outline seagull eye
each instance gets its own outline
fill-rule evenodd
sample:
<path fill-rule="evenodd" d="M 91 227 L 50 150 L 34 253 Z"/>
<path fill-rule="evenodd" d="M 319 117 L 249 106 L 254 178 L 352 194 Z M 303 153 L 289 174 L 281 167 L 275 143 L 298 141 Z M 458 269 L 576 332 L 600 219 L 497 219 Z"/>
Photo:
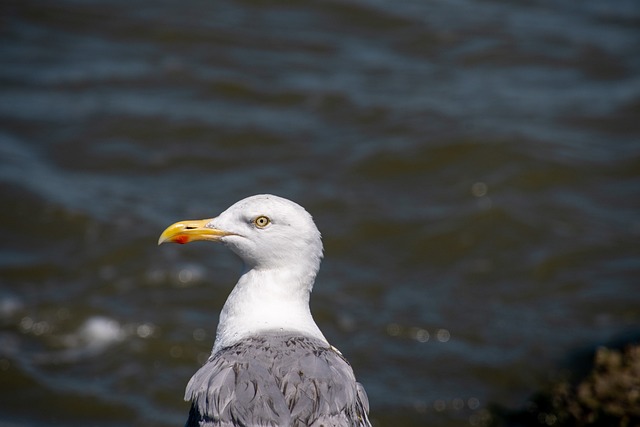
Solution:
<path fill-rule="evenodd" d="M 253 221 L 254 225 L 259 228 L 264 228 L 269 225 L 271 221 L 268 217 L 264 216 L 257 216 Z"/>

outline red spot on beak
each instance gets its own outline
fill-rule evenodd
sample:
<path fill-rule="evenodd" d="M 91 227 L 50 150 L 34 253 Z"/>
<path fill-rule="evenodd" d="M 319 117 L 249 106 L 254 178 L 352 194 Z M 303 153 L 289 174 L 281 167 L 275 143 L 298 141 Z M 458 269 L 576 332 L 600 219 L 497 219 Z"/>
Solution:
<path fill-rule="evenodd" d="M 173 241 L 180 244 L 185 244 L 189 242 L 189 237 L 186 235 L 179 235 L 175 237 Z"/>

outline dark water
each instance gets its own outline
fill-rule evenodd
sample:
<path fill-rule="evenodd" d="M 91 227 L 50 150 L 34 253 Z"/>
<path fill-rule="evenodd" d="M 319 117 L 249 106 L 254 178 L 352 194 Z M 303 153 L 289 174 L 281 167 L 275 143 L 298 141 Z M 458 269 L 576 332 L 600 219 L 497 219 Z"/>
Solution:
<path fill-rule="evenodd" d="M 640 5 L 635 1 L 355 1 L 8 1 L 3 2 L 0 30 L 0 426 L 176 426 L 184 422 L 188 405 L 181 400 L 186 382 L 210 351 L 218 314 L 241 266 L 224 248 L 203 244 L 155 247 L 159 232 L 178 219 L 212 217 L 238 199 L 268 191 L 295 200 L 312 212 L 324 237 L 326 256 L 312 299 L 312 311 L 325 334 L 349 359 L 369 392 L 375 425 L 485 425 L 492 404 L 516 408 L 569 362 L 571 354 L 614 340 L 637 336 L 640 329 Z"/>

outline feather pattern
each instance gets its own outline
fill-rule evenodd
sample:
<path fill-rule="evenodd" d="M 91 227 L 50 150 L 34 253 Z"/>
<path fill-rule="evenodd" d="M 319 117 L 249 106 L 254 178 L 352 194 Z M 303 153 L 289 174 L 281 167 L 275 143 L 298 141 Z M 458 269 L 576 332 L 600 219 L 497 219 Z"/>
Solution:
<path fill-rule="evenodd" d="M 323 341 L 313 338 L 273 332 L 250 338 L 223 349 L 212 355 L 204 366 L 197 371 L 188 384 L 184 400 L 193 401 L 186 427 L 267 426 L 348 426 L 359 427 L 370 426 L 367 416 L 369 404 L 364 389 L 355 379 L 352 368 L 343 356 Z"/>

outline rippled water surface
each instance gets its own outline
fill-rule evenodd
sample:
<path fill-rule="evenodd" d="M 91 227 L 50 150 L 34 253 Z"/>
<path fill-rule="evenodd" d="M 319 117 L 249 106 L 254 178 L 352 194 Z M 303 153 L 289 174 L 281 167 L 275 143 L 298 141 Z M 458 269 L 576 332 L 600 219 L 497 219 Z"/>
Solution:
<path fill-rule="evenodd" d="M 640 7 L 636 1 L 545 2 L 376 0 L 283 1 L 8 1 L 3 3 L 0 51 L 0 426 L 176 426 L 185 422 L 188 405 L 182 400 L 185 384 L 210 352 L 218 314 L 237 277 L 241 265 L 225 248 L 204 244 L 156 247 L 159 233 L 178 219 L 212 217 L 243 196 L 266 192 L 292 198 L 312 213 L 324 237 L 325 258 L 312 298 L 312 310 L 325 335 L 348 357 L 369 394 L 375 425 L 486 425 L 492 405 L 518 409 L 551 376 L 570 364 L 571 355 L 616 340 L 627 340 L 640 335 Z"/>

